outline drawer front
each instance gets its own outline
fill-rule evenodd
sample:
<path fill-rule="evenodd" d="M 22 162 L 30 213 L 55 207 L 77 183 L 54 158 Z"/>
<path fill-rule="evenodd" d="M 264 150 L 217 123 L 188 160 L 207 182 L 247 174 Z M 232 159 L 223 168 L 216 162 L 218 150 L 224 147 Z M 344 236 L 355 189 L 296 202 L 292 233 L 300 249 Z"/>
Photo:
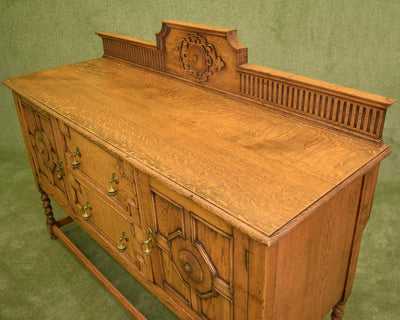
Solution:
<path fill-rule="evenodd" d="M 71 188 L 73 189 L 75 214 L 85 221 L 83 225 L 90 224 L 96 228 L 114 247 L 121 251 L 121 254 L 127 254 L 133 260 L 134 264 L 140 272 L 148 278 L 149 272 L 146 260 L 143 253 L 143 244 L 145 235 L 143 234 L 141 226 L 134 223 L 134 219 L 128 217 L 113 208 L 101 199 L 101 195 L 97 193 L 83 183 L 72 177 Z"/>
<path fill-rule="evenodd" d="M 68 169 L 72 174 L 77 176 L 82 175 L 86 178 L 95 183 L 99 190 L 103 191 L 104 196 L 114 200 L 129 213 L 132 206 L 137 209 L 138 205 L 134 174 L 134 168 L 127 162 L 118 158 L 89 140 L 74 130 L 66 127 L 63 129 L 65 145 L 65 158 Z"/>
<path fill-rule="evenodd" d="M 233 319 L 233 245 L 232 228 L 221 220 L 217 219 L 184 197 L 177 194 L 158 184 L 153 180 L 151 190 L 151 197 L 154 226 L 156 240 L 162 272 L 162 287 L 170 295 L 175 296 L 177 301 L 182 301 L 204 319 L 223 320 Z"/>

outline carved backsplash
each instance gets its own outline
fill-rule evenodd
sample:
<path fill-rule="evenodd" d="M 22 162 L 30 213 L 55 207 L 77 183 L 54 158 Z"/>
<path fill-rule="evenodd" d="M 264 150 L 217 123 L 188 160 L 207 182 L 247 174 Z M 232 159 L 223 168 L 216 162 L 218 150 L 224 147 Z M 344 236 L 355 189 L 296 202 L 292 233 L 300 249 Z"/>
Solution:
<path fill-rule="evenodd" d="M 207 88 L 234 95 L 239 99 L 243 99 L 315 122 L 327 124 L 330 128 L 372 143 L 379 146 L 383 144 L 382 135 L 387 108 L 395 102 L 395 100 L 324 82 L 276 70 L 247 63 L 247 48 L 242 45 L 238 39 L 236 30 L 171 20 L 163 21 L 161 30 L 156 35 L 156 42 L 147 41 L 105 32 L 97 32 L 103 40 L 104 56 L 123 60 L 136 65 L 167 73 L 172 76 Z"/>

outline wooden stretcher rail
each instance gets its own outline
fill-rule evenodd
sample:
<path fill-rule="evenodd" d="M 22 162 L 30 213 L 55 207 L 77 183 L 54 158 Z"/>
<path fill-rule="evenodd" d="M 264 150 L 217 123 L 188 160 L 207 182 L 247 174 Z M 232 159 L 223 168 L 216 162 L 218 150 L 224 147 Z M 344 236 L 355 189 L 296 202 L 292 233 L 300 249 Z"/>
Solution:
<path fill-rule="evenodd" d="M 135 307 L 131 303 L 95 266 L 79 249 L 61 230 L 58 226 L 54 226 L 53 231 L 54 235 L 59 239 L 76 258 L 104 287 L 114 298 L 134 319 L 141 320 L 146 320 L 147 318 Z M 74 220 L 70 219 L 72 218 L 66 217 L 56 222 L 61 226 Z"/>

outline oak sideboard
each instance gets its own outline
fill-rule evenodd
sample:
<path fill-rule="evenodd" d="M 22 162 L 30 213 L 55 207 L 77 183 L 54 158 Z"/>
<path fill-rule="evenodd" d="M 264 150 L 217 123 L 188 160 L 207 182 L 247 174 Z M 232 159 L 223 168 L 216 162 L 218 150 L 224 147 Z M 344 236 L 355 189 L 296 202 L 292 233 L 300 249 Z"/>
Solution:
<path fill-rule="evenodd" d="M 135 319 L 146 319 L 83 254 L 61 230 L 66 223 L 76 222 L 133 276 L 182 319 L 236 320 L 293 320 L 320 320 L 332 310 L 332 319 L 343 319 L 346 301 L 351 293 L 363 230 L 369 218 L 380 162 L 392 151 L 382 138 L 386 111 L 396 100 L 248 63 L 247 50 L 238 40 L 236 30 L 170 20 L 166 20 L 153 42 L 106 32 L 98 32 L 104 47 L 104 57 L 5 80 L 4 84 L 12 90 L 36 185 L 41 194 L 48 231 L 53 239 L 59 239 Z M 68 215 L 63 219 L 54 220 L 50 198 L 59 204 Z"/>

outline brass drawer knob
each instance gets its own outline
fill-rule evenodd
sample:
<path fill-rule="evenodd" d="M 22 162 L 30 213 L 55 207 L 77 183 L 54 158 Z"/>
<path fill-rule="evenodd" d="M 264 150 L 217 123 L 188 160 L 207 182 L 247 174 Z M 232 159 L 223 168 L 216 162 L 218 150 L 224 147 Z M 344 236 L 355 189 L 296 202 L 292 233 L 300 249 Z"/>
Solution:
<path fill-rule="evenodd" d="M 115 173 L 113 173 L 111 179 L 109 179 L 110 187 L 107 191 L 108 195 L 113 196 L 117 194 L 117 188 L 114 188 L 113 183 L 118 184 L 119 184 L 119 179 Z"/>
<path fill-rule="evenodd" d="M 83 207 L 83 213 L 82 215 L 83 219 L 88 220 L 91 216 L 91 212 L 92 208 L 90 203 L 88 202 L 90 201 L 87 201 L 87 205 Z"/>
<path fill-rule="evenodd" d="M 118 250 L 121 252 L 125 251 L 126 247 L 126 243 L 129 239 L 124 231 L 123 233 L 122 231 L 122 235 L 119 239 L 119 242 L 117 246 Z"/>
<path fill-rule="evenodd" d="M 79 168 L 80 166 L 80 161 L 77 160 L 77 157 L 81 158 L 81 153 L 79 149 L 77 148 L 76 147 L 76 151 L 72 153 L 73 161 L 71 165 L 73 169 Z"/>

